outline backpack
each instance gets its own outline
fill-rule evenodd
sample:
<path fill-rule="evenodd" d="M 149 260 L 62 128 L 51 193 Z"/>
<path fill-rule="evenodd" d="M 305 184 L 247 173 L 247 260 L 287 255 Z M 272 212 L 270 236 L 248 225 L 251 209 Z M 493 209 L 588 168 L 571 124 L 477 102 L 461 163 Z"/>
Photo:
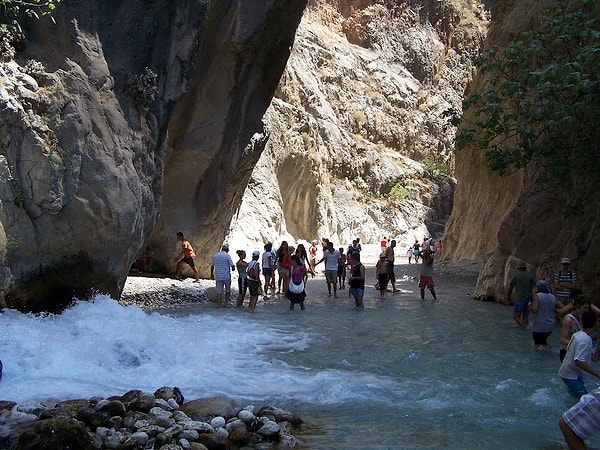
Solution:
<path fill-rule="evenodd" d="M 257 261 L 252 261 L 248 266 L 246 270 L 246 272 L 247 276 L 255 280 L 258 280 L 259 278 L 258 270 L 257 265 L 258 265 Z"/>

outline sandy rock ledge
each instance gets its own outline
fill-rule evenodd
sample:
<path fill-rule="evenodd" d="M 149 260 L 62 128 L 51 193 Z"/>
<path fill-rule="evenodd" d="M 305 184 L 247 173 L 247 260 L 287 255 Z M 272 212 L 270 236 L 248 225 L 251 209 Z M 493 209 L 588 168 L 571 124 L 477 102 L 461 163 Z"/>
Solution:
<path fill-rule="evenodd" d="M 206 303 L 216 300 L 215 284 L 213 280 L 200 279 L 197 283 L 191 278 L 187 278 L 180 281 L 172 277 L 161 274 L 152 274 L 137 272 L 131 272 L 127 279 L 119 303 L 125 306 L 136 305 L 145 310 L 156 310 L 164 308 L 174 308 L 193 303 Z"/>

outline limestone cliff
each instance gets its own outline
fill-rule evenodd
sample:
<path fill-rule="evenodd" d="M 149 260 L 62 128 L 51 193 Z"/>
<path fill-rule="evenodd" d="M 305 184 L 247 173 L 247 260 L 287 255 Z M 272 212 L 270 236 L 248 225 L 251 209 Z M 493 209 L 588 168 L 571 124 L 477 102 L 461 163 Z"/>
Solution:
<path fill-rule="evenodd" d="M 558 192 L 552 192 L 538 179 L 535 166 L 506 177 L 490 171 L 485 157 L 479 150 L 467 149 L 456 154 L 456 167 L 457 187 L 454 199 L 454 207 L 446 232 L 445 247 L 446 257 L 452 260 L 486 257 L 474 294 L 479 298 L 506 302 L 506 288 L 520 260 L 526 261 L 533 271 L 542 258 L 549 260 L 558 271 L 561 259 L 567 255 L 573 260 L 572 269 L 577 271 L 579 285 L 589 295 L 600 289 L 600 225 L 598 221 L 599 202 L 593 193 L 599 188 L 575 173 L 564 180 Z M 486 46 L 503 45 L 514 36 L 539 24 L 539 18 L 554 2 L 514 1 L 503 2 L 493 12 L 493 18 Z M 588 200 L 575 215 L 566 213 L 565 206 L 569 197 L 575 191 L 584 193 Z M 486 75 L 479 74 L 473 82 L 470 92 L 482 92 Z M 577 2 L 570 2 L 572 7 L 577 8 Z"/>
<path fill-rule="evenodd" d="M 261 119 L 270 101 L 288 57 L 306 0 L 276 0 L 268 2 L 188 0 L 177 1 L 77 1 L 62 2 L 56 12 L 56 25 L 47 20 L 27 22 L 25 49 L 17 55 L 16 61 L 2 65 L 0 92 L 0 125 L 2 129 L 0 153 L 0 298 L 10 306 L 34 310 L 59 310 L 75 296 L 84 297 L 94 289 L 118 297 L 130 266 L 147 243 L 152 231 L 166 243 L 179 229 L 190 230 L 207 237 L 223 235 L 265 140 Z"/>
<path fill-rule="evenodd" d="M 252 176 L 239 211 L 234 218 L 228 239 L 237 248 L 261 248 L 264 241 L 309 240 L 327 237 L 345 247 L 355 236 L 368 243 L 379 242 L 382 236 L 398 239 L 400 245 L 411 244 L 424 236 L 441 237 L 452 206 L 454 180 L 432 169 L 432 162 L 440 167 L 453 168 L 454 129 L 446 127 L 443 110 L 460 105 L 465 87 L 472 77 L 474 59 L 479 53 L 485 34 L 487 22 L 483 3 L 473 2 L 467 6 L 457 2 L 322 1 L 310 1 L 299 28 L 292 54 L 265 120 L 270 130 L 270 138 Z M 399 190 L 404 197 L 391 195 Z"/>

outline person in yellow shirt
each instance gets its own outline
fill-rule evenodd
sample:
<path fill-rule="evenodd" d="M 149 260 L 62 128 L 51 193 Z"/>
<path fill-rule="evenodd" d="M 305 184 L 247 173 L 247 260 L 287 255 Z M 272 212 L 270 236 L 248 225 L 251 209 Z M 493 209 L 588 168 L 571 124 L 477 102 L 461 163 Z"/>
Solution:
<path fill-rule="evenodd" d="M 197 268 L 195 266 L 195 260 L 196 256 L 192 246 L 188 240 L 186 240 L 182 232 L 177 232 L 177 240 L 181 242 L 182 246 L 182 249 L 180 253 L 174 260 L 178 261 L 176 273 L 175 275 L 176 279 L 181 280 L 181 274 L 183 267 L 184 263 L 189 265 L 192 269 L 194 273 L 195 277 L 195 282 L 199 282 L 199 276 Z"/>

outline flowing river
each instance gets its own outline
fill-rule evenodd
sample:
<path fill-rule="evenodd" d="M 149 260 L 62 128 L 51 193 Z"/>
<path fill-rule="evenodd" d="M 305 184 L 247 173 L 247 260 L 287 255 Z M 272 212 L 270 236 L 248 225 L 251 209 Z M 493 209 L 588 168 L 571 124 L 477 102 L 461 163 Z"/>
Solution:
<path fill-rule="evenodd" d="M 476 302 L 468 295 L 473 286 L 457 287 L 450 277 L 436 277 L 439 302 L 418 300 L 417 285 L 410 277 L 398 284 L 402 292 L 381 300 L 374 289 L 368 288 L 364 311 L 355 311 L 346 290 L 340 291 L 340 299 L 327 299 L 323 276 L 308 281 L 307 311 L 288 311 L 287 301 L 275 299 L 258 307 L 255 314 L 233 308 L 219 310 L 213 305 L 194 305 L 175 311 L 147 313 L 135 306 L 125 307 L 99 294 L 93 302 L 81 302 L 59 316 L 25 315 L 9 310 L 0 315 L 0 357 L 4 363 L 4 376 L 0 384 L 0 399 L 18 401 L 118 395 L 135 388 L 152 392 L 162 386 L 178 386 L 187 399 L 215 396 L 230 396 L 244 405 L 267 403 L 294 411 L 306 422 L 295 435 L 314 449 L 428 449 L 435 448 L 478 449 L 565 449 L 556 421 L 573 402 L 558 375 L 558 326 L 551 337 L 552 351 L 534 352 L 530 332 L 518 329 L 512 322 L 512 308 L 495 304 Z M 586 383 L 590 390 L 598 385 L 590 378 Z M 599 447 L 600 435 L 588 443 Z"/>

